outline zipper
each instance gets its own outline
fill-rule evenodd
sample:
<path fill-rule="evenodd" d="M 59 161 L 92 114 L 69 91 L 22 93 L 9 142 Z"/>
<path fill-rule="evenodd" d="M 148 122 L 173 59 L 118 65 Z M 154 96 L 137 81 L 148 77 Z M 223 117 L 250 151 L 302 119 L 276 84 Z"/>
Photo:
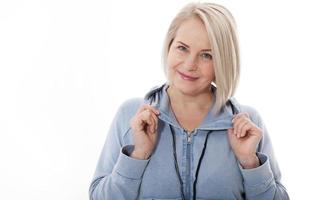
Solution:
<path fill-rule="evenodd" d="M 187 141 L 186 164 L 186 176 L 185 174 L 186 181 L 186 185 L 185 190 L 187 195 L 186 195 L 190 200 L 191 196 L 191 148 L 192 136 L 194 131 L 190 132 L 184 129 L 185 134 L 186 132 L 187 137 Z"/>
<path fill-rule="evenodd" d="M 191 145 L 193 144 L 189 143 L 187 145 L 187 170 L 186 168 L 187 172 L 186 180 L 187 186 L 187 193 L 190 200 L 191 198 L 191 148 L 192 146 Z"/>
<path fill-rule="evenodd" d="M 188 134 L 187 138 L 187 142 L 190 144 L 191 144 L 192 138 L 192 131 L 190 134 L 188 131 L 187 135 Z"/>
<path fill-rule="evenodd" d="M 185 129 L 183 129 L 185 134 L 186 134 L 187 138 L 187 143 L 190 144 L 191 144 L 192 140 L 192 136 L 194 131 L 190 132 Z"/>
<path fill-rule="evenodd" d="M 184 130 L 187 136 L 187 142 L 189 145 L 190 143 L 191 145 L 192 137 L 194 130 L 192 132 L 186 131 L 188 130 Z"/>

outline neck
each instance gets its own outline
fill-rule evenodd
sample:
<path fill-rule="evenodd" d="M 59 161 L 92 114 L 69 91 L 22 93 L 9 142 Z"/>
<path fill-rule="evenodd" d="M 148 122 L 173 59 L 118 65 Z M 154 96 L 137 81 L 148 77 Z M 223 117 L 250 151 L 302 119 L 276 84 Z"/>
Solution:
<path fill-rule="evenodd" d="M 174 88 L 170 85 L 167 89 L 167 92 L 169 96 L 170 102 L 172 106 L 176 105 L 179 109 L 186 110 L 207 110 L 210 108 L 212 101 L 213 96 L 211 92 L 208 90 L 202 93 L 195 95 L 191 95 L 185 94 L 178 90 Z"/>

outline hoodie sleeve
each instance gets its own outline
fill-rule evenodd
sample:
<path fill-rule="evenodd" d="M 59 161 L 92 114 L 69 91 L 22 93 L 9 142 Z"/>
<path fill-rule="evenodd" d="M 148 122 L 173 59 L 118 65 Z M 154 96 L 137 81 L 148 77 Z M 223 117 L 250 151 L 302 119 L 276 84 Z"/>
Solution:
<path fill-rule="evenodd" d="M 129 121 L 136 111 L 139 104 L 135 107 L 135 103 L 129 104 L 133 102 L 125 102 L 119 109 L 111 125 L 98 162 L 94 176 L 89 189 L 89 196 L 90 200 L 107 200 L 118 199 L 123 200 L 128 199 L 128 200 L 137 198 L 139 189 L 141 182 L 143 173 L 149 160 L 140 160 L 134 159 L 128 156 L 133 150 L 134 146 L 132 145 L 125 144 L 124 137 L 129 130 Z"/>
<path fill-rule="evenodd" d="M 281 173 L 276 159 L 274 154 L 271 141 L 267 130 L 259 114 L 254 110 L 255 115 L 252 119 L 263 131 L 263 137 L 258 146 L 257 155 L 260 161 L 260 166 L 256 168 L 250 169 L 243 169 L 239 164 L 244 180 L 244 186 L 247 200 L 288 200 L 289 197 L 285 188 L 281 183 Z"/>

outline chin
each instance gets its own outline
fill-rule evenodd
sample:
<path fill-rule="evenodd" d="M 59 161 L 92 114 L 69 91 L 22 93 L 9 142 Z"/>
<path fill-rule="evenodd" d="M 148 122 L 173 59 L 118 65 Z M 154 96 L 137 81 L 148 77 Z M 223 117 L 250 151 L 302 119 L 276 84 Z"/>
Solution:
<path fill-rule="evenodd" d="M 174 89 L 175 89 L 186 95 L 192 95 L 190 96 L 198 94 L 201 90 L 200 91 L 201 87 L 200 86 L 196 84 L 196 85 L 190 84 L 192 85 L 188 84 L 178 83 L 174 83 L 173 85 Z"/>

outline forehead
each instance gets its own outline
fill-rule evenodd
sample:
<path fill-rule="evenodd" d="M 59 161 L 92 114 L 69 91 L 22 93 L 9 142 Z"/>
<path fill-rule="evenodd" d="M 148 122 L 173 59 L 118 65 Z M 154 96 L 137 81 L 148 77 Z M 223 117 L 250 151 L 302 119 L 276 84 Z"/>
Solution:
<path fill-rule="evenodd" d="M 211 46 L 206 28 L 202 20 L 197 17 L 192 17 L 182 22 L 178 29 L 176 33 L 175 40 L 176 42 L 179 41 L 183 42 L 190 46 L 190 47 L 194 47 L 203 49 L 207 49 L 211 48 Z"/>

